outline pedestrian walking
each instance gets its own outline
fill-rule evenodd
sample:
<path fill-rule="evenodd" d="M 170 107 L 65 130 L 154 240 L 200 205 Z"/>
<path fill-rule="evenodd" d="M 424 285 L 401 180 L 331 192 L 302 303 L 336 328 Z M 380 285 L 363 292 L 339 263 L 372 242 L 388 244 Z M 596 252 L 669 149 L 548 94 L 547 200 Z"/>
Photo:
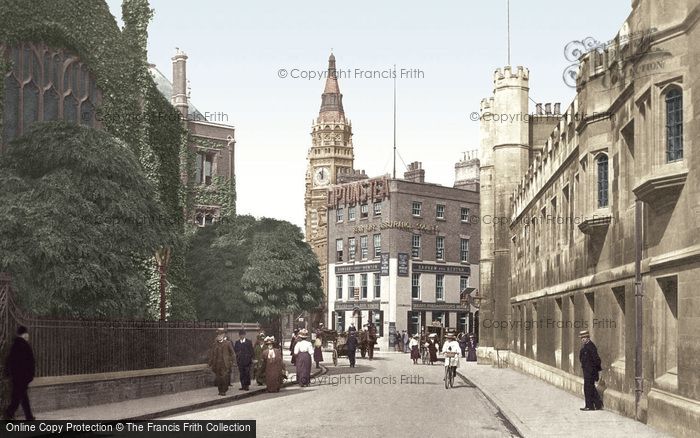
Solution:
<path fill-rule="evenodd" d="M 417 363 L 417 360 L 421 358 L 419 346 L 419 342 L 420 336 L 421 335 L 417 334 L 413 336 L 409 342 L 410 352 L 410 356 L 413 361 L 413 365 Z"/>
<path fill-rule="evenodd" d="M 460 347 L 461 357 L 466 357 L 466 349 L 468 338 L 467 334 L 460 332 L 457 337 L 458 343 Z"/>
<path fill-rule="evenodd" d="M 314 349 L 313 345 L 307 340 L 308 336 L 308 330 L 304 329 L 301 329 L 298 334 L 299 340 L 295 345 L 294 353 L 296 357 L 297 382 L 303 387 L 309 386 L 310 382 L 310 376 L 312 359 L 311 355 Z"/>
<path fill-rule="evenodd" d="M 33 380 L 35 373 L 35 360 L 32 348 L 29 342 L 29 334 L 26 326 L 19 326 L 16 332 L 16 336 L 10 349 L 7 358 L 4 370 L 5 376 L 8 377 L 11 383 L 11 396 L 10 403 L 7 408 L 4 415 L 6 420 L 13 420 L 17 408 L 21 405 L 23 410 L 25 419 L 29 421 L 35 420 L 31 410 L 28 394 L 28 385 Z"/>
<path fill-rule="evenodd" d="M 320 364 L 323 360 L 322 348 L 323 340 L 322 342 L 323 336 L 323 323 L 320 323 L 318 328 L 316 331 L 316 337 L 314 341 L 314 354 L 313 354 L 317 369 L 320 368 Z"/>
<path fill-rule="evenodd" d="M 230 342 L 225 335 L 225 330 L 219 327 L 217 334 L 210 351 L 208 363 L 209 367 L 215 375 L 215 383 L 218 388 L 218 396 L 225 396 L 230 383 L 231 374 L 234 358 L 234 351 Z"/>
<path fill-rule="evenodd" d="M 264 346 L 264 341 L 266 338 L 265 333 L 261 331 L 258 335 L 255 343 L 253 347 L 254 354 L 253 365 L 253 375 L 258 386 L 261 386 L 265 384 L 265 378 L 264 374 L 262 361 L 261 357 Z"/>
<path fill-rule="evenodd" d="M 294 365 L 295 363 L 296 357 L 294 353 L 294 348 L 296 343 L 298 339 L 298 334 L 299 330 L 298 329 L 294 329 L 292 337 L 290 341 L 290 345 L 289 349 L 290 349 L 291 360 L 291 364 Z"/>
<path fill-rule="evenodd" d="M 241 386 L 240 390 L 248 391 L 251 381 L 251 367 L 254 355 L 253 345 L 250 341 L 246 339 L 246 334 L 245 330 L 239 330 L 239 338 L 234 345 L 234 351 L 236 355 L 236 361 L 239 372 L 239 378 Z"/>
<path fill-rule="evenodd" d="M 265 381 L 267 392 L 271 393 L 279 391 L 283 382 L 286 373 L 282 356 L 281 349 L 274 348 L 275 346 L 275 338 L 271 336 L 264 339 L 265 348 L 262 353 L 261 358 L 263 373 L 265 377 Z"/>
<path fill-rule="evenodd" d="M 426 344 L 429 353 L 430 359 L 430 366 L 437 362 L 437 358 L 438 344 L 436 339 L 438 334 L 432 333 L 428 336 L 428 341 Z"/>
<path fill-rule="evenodd" d="M 410 337 L 407 331 L 405 329 L 402 333 L 402 339 L 403 343 L 404 353 L 406 353 L 410 352 L 409 344 L 410 340 Z"/>
<path fill-rule="evenodd" d="M 598 354 L 596 346 L 590 339 L 590 335 L 588 329 L 580 332 L 582 347 L 580 351 L 579 357 L 583 372 L 584 382 L 585 407 L 579 409 L 583 411 L 599 410 L 603 408 L 603 402 L 595 386 L 595 382 L 599 381 L 599 374 L 602 369 L 600 356 Z"/>
<path fill-rule="evenodd" d="M 348 329 L 348 333 L 352 332 L 356 332 L 357 330 L 354 324 L 355 323 L 350 323 L 350 325 Z"/>
<path fill-rule="evenodd" d="M 466 361 L 473 362 L 477 362 L 476 350 L 478 345 L 474 334 L 470 333 L 468 336 L 467 345 L 466 344 L 467 354 Z"/>
<path fill-rule="evenodd" d="M 347 353 L 351 369 L 354 368 L 356 363 L 356 351 L 358 343 L 357 334 L 356 336 L 356 331 L 351 331 L 353 332 L 349 332 L 347 341 L 346 343 Z"/>

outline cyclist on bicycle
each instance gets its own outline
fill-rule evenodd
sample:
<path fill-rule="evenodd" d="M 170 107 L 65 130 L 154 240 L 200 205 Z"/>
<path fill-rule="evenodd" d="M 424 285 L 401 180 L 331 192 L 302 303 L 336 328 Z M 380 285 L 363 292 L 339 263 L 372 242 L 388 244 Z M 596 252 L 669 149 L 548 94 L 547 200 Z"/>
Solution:
<path fill-rule="evenodd" d="M 445 357 L 445 367 L 450 366 L 452 372 L 453 377 L 456 377 L 456 371 L 459 364 L 460 348 L 459 344 L 456 340 L 456 335 L 450 332 L 445 335 L 446 340 L 442 348 L 441 352 Z M 454 353 L 449 355 L 453 357 L 447 357 L 446 353 Z"/>

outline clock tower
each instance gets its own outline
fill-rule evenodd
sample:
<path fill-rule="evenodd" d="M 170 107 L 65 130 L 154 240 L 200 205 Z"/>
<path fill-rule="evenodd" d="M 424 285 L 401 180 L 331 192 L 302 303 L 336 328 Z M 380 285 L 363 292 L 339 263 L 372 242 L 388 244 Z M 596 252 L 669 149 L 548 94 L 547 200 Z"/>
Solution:
<path fill-rule="evenodd" d="M 312 141 L 307 157 L 308 163 L 305 184 L 305 229 L 306 239 L 319 259 L 324 295 L 324 312 L 327 312 L 327 266 L 328 262 L 327 221 L 327 193 L 329 186 L 337 183 L 346 176 L 350 178 L 354 173 L 353 169 L 354 157 L 352 138 L 352 126 L 345 116 L 337 78 L 335 58 L 331 53 L 328 62 L 327 77 L 318 118 L 313 121 L 311 133 Z"/>

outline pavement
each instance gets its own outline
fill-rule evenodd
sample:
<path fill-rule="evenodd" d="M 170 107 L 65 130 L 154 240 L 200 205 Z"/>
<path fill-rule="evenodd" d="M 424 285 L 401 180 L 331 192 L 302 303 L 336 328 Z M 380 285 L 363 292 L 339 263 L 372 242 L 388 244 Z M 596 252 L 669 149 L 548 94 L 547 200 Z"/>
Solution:
<path fill-rule="evenodd" d="M 491 365 L 479 364 L 472 362 L 461 361 L 458 372 L 482 391 L 487 398 L 497 405 L 502 413 L 524 438 L 535 437 L 634 437 L 664 437 L 669 436 L 642 423 L 607 410 L 597 411 L 579 411 L 585 405 L 583 395 L 578 396 L 549 384 L 539 379 L 509 368 L 498 368 Z"/>
<path fill-rule="evenodd" d="M 162 417 L 233 402 L 266 393 L 265 386 L 260 386 L 253 380 L 249 391 L 239 391 L 239 382 L 233 382 L 226 396 L 218 396 L 218 390 L 215 386 L 193 390 L 167 394 L 159 396 L 128 400 L 120 402 L 36 413 L 37 420 L 97 420 L 110 421 L 147 420 Z M 287 354 L 285 363 L 288 374 L 288 379 L 282 387 L 295 385 L 295 368 L 291 363 Z M 312 368 L 312 377 L 318 377 L 326 371 L 325 367 L 318 369 Z"/>

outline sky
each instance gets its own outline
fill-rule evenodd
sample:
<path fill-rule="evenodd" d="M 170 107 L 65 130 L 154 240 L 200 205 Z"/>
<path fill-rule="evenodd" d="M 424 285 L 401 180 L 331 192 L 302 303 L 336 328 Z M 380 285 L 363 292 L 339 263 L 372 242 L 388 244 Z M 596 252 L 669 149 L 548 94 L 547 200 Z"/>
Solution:
<path fill-rule="evenodd" d="M 237 213 L 285 219 L 304 228 L 304 186 L 312 120 L 318 115 L 324 81 L 307 76 L 325 69 L 332 49 L 339 70 L 350 69 L 350 74 L 339 78 L 346 117 L 352 121 L 356 169 L 364 169 L 371 177 L 391 172 L 393 139 L 393 80 L 385 77 L 390 69 L 412 71 L 412 77 L 397 78 L 397 175 L 401 176 L 408 162 L 422 161 L 428 182 L 451 186 L 454 181 L 454 165 L 465 152 L 478 149 L 479 121 L 472 121 L 470 115 L 479 111 L 481 98 L 491 96 L 494 69 L 507 65 L 507 0 L 445 0 L 431 3 L 405 0 L 335 2 L 311 0 L 294 2 L 274 0 L 256 2 L 235 0 L 150 0 L 155 13 L 149 28 L 148 59 L 171 80 L 171 59 L 177 46 L 188 55 L 188 77 L 191 88 L 191 101 L 200 112 L 222 113 L 218 120 L 236 127 Z M 631 11 L 631 0 L 589 0 L 584 3 L 568 0 L 510 0 L 511 64 L 530 69 L 530 98 L 535 102 L 561 102 L 566 109 L 575 93 L 562 79 L 563 70 L 571 64 L 563 55 L 567 43 L 589 37 L 606 42 L 614 37 Z M 107 0 L 111 10 L 121 24 L 121 0 Z"/>

